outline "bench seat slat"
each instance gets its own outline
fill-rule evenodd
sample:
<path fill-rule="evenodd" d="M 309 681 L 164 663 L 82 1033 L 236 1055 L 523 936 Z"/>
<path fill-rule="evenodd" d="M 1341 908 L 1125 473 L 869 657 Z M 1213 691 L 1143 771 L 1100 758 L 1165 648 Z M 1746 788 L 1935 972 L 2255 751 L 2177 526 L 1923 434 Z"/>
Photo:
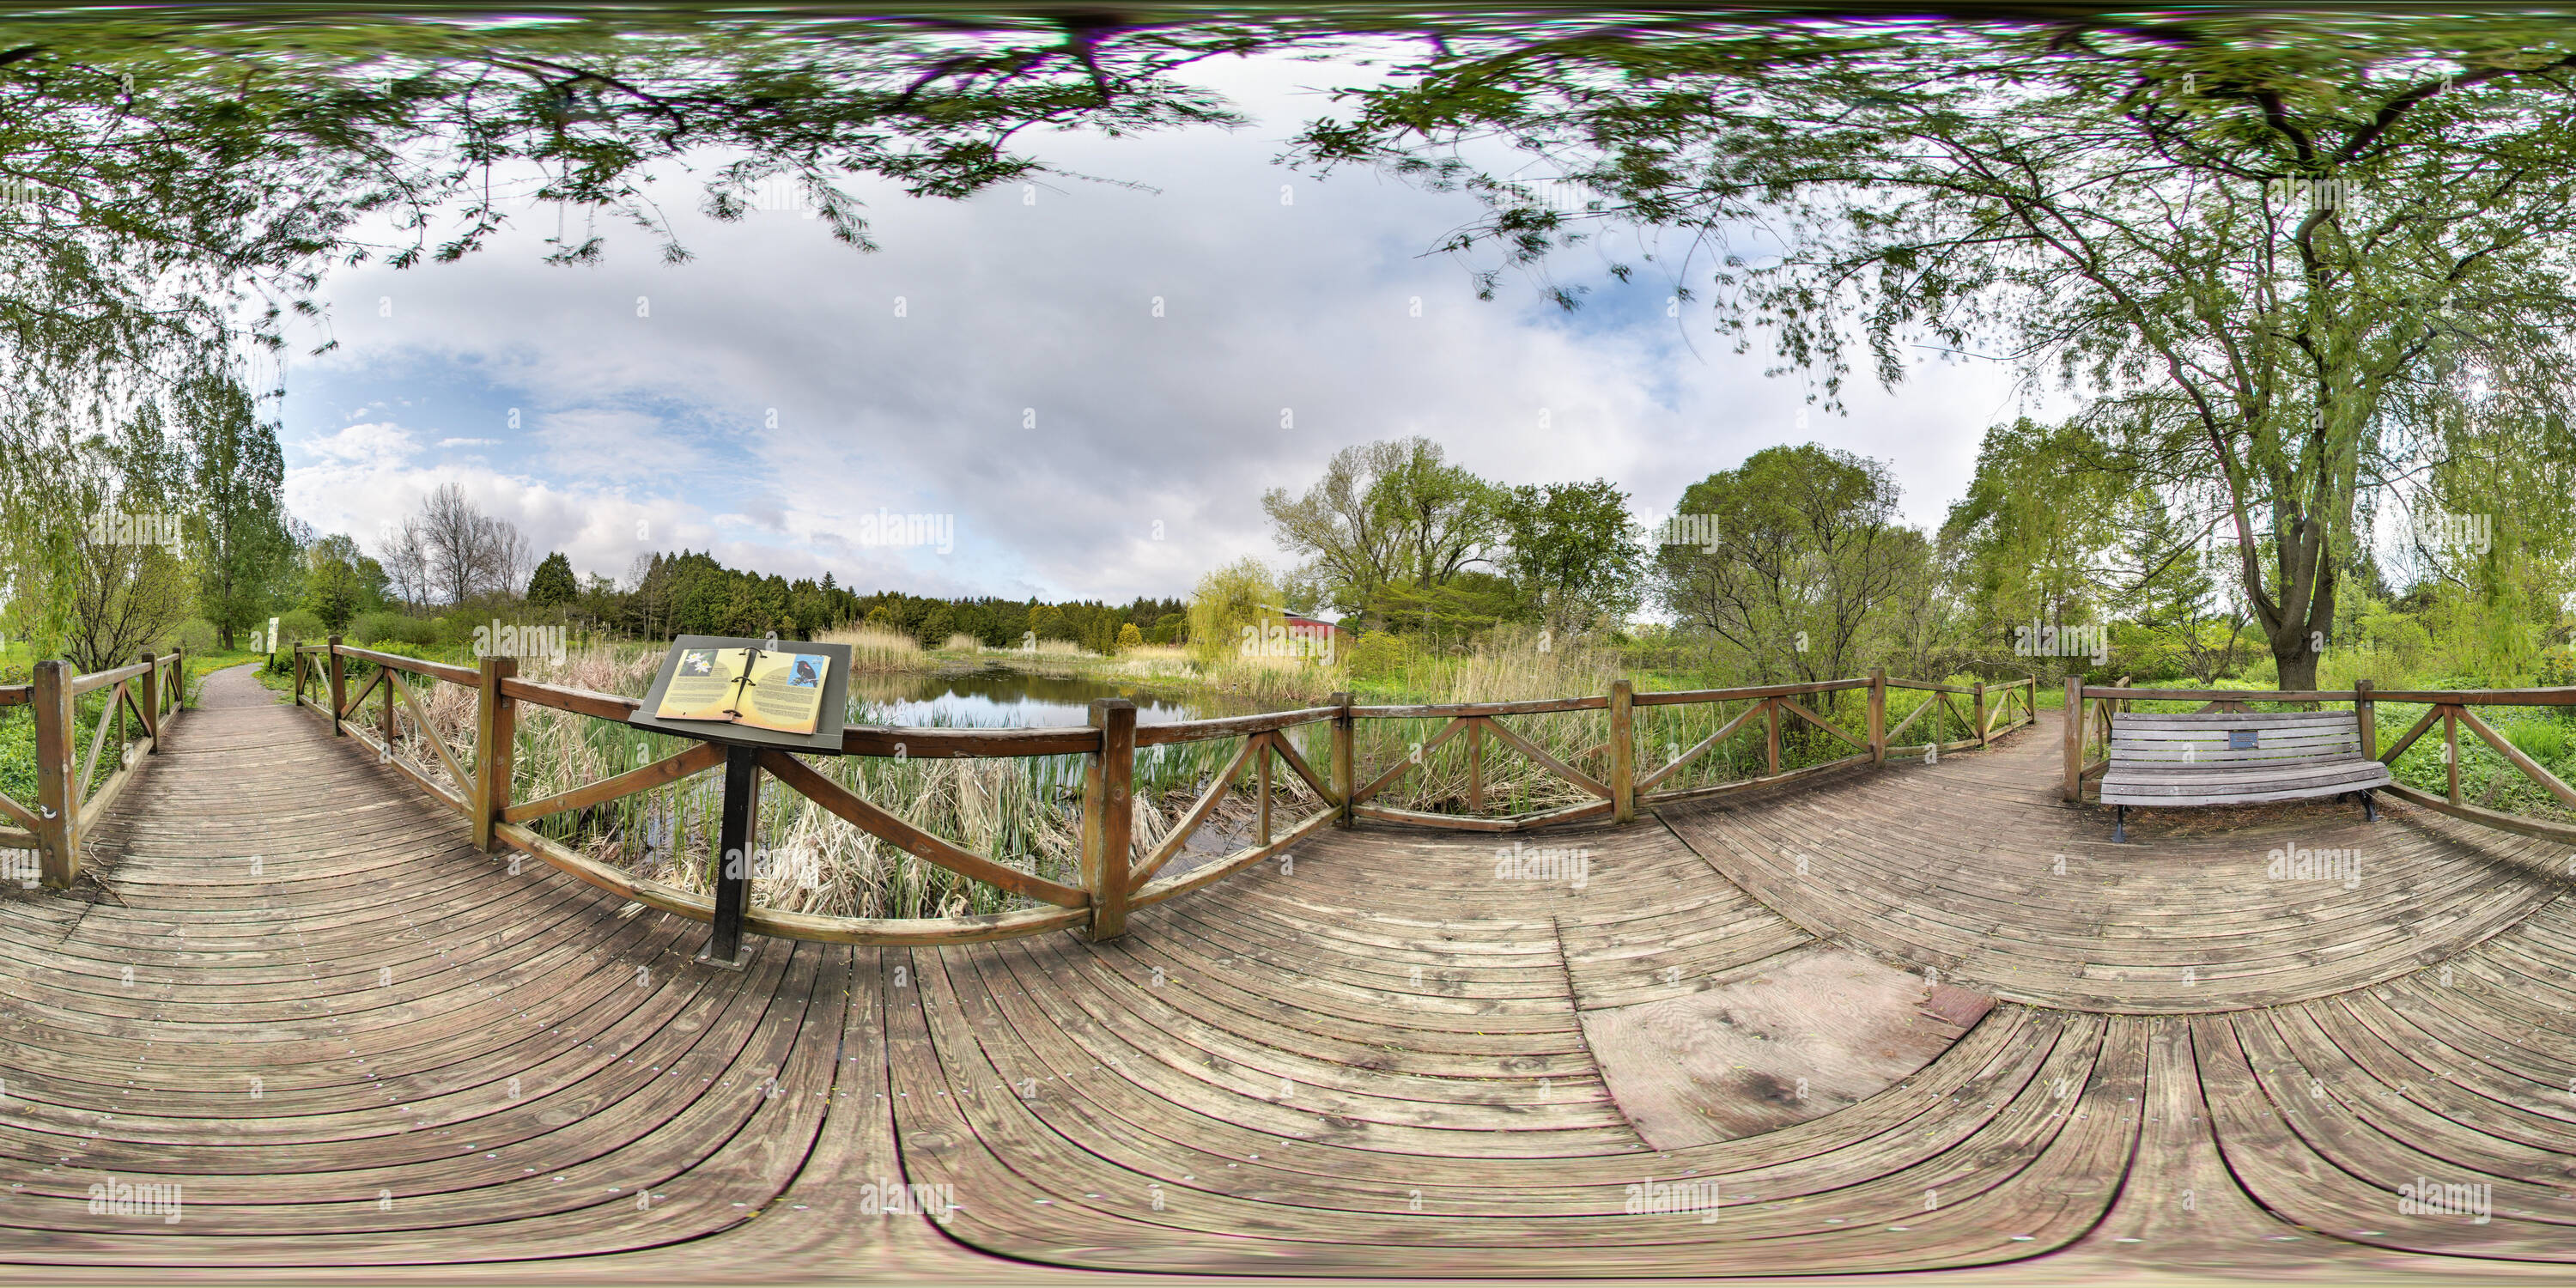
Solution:
<path fill-rule="evenodd" d="M 2342 756 L 2309 758 L 2289 761 L 2219 765 L 2179 761 L 2120 761 L 2110 765 L 2109 773 L 2116 780 L 2145 776 L 2184 781 L 2198 781 L 2216 784 L 2298 776 L 2305 773 L 2328 772 L 2350 766 L 2379 764 L 2376 760 L 2356 753 Z"/>
<path fill-rule="evenodd" d="M 2105 792 L 2115 789 L 2176 788 L 2209 795 L 2238 789 L 2251 790 L 2362 780 L 2389 782 L 2387 767 L 2358 757 L 2343 761 L 2278 770 L 2193 771 L 2187 768 L 2156 766 L 2127 771 L 2115 769 L 2104 777 Z"/>
<path fill-rule="evenodd" d="M 2288 787 L 2258 791 L 2228 791 L 2216 794 L 2192 795 L 2164 795 L 2128 790 L 2107 792 L 2100 798 L 2103 804 L 2153 808 L 2197 807 L 2272 803 L 2341 795 L 2347 792 L 2385 788 L 2392 785 L 2384 779 L 2377 782 L 2363 781 L 2317 786 Z"/>
<path fill-rule="evenodd" d="M 2340 726 L 2302 726 L 2298 729 L 2265 729 L 2247 724 L 2231 724 L 2231 726 L 2211 726 L 2205 729 L 2112 729 L 2112 738 L 2117 742 L 2224 742 L 2235 729 L 2254 729 L 2267 742 L 2347 742 L 2363 736 L 2348 724 Z"/>
<path fill-rule="evenodd" d="M 2208 730 L 2190 734 L 2140 735 L 2125 731 L 2115 732 L 2113 746 L 2207 745 L 2223 747 L 2228 745 L 2228 730 Z M 2270 730 L 2258 730 L 2258 743 L 2286 747 L 2319 747 L 2359 741 L 2357 733 L 2348 729 L 2343 731 L 2296 734 Z"/>
<path fill-rule="evenodd" d="M 2187 735 L 2141 736 L 2125 731 L 2114 734 L 2113 747 L 2207 746 L 2224 748 L 2229 745 L 2228 730 L 2209 730 Z M 2358 734 L 2350 730 L 2333 733 L 2290 734 L 2279 731 L 2263 730 L 2259 732 L 2258 745 L 2293 748 L 2321 748 L 2358 742 Z"/>

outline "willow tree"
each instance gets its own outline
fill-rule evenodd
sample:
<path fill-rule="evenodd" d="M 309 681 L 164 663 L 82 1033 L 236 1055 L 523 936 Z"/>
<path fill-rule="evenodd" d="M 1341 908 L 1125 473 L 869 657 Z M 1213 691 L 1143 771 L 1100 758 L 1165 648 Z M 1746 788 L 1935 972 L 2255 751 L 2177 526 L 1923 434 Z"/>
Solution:
<path fill-rule="evenodd" d="M 352 17 L 204 22 L 191 15 L 105 11 L 0 18 L 0 388 L 0 556 L 14 614 L 42 651 L 56 650 L 72 631 L 75 547 L 60 508 L 40 503 L 80 446 L 213 374 L 240 371 L 245 352 L 283 347 L 328 267 L 373 260 L 404 267 L 474 254 L 515 219 L 551 232 L 547 260 L 590 264 L 606 255 L 606 225 L 635 224 L 668 262 L 689 257 L 657 205 L 653 179 L 686 175 L 704 212 L 727 221 L 783 201 L 811 212 L 820 235 L 862 250 L 872 245 L 858 185 L 952 199 L 1053 173 L 1016 142 L 1031 130 L 1084 127 L 1113 133 L 1234 119 L 1211 94 L 1172 75 L 1183 63 L 1252 46 L 1243 30 L 1213 25 L 1181 36 L 1091 17 L 882 18 L 767 24 L 743 17 L 621 11 L 538 20 L 469 12 L 439 23 Z"/>
<path fill-rule="evenodd" d="M 1434 185 L 1478 192 L 1489 207 L 1449 248 L 1499 247 L 1504 267 L 1533 264 L 1603 223 L 1685 228 L 1723 255 L 1714 295 L 1719 326 L 1743 344 L 1767 331 L 1785 365 L 1814 371 L 1829 405 L 1859 354 L 1892 386 L 1923 347 L 1980 353 L 2083 389 L 2087 420 L 2163 481 L 2201 501 L 2234 546 L 2234 564 L 2287 688 L 2310 688 L 2334 615 L 2337 574 L 2361 543 L 2356 502 L 2441 435 L 2421 413 L 2434 394 L 2482 370 L 2562 392 L 2573 382 L 2555 336 L 2576 320 L 2569 233 L 2576 232 L 2576 58 L 2555 27 L 2524 21 L 2220 17 L 2180 21 L 1735 23 L 1681 18 L 1481 41 L 1453 39 L 1300 140 L 1311 163 L 1375 162 Z M 1493 155 L 1496 140 L 1557 159 L 1562 175 L 1498 174 L 1466 158 Z"/>
<path fill-rule="evenodd" d="M 1887 629 L 1889 612 L 1933 555 L 1923 535 L 1897 521 L 1899 488 L 1883 463 L 1809 443 L 1761 449 L 1736 469 L 1717 473 L 1686 487 L 1675 509 L 1676 519 L 1702 515 L 1713 522 L 1712 539 L 1698 544 L 1665 544 L 1655 554 L 1655 590 L 1661 605 L 1676 621 L 1709 631 L 1730 646 L 1750 676 L 1760 682 L 1831 680 L 1852 675 L 1868 664 Z"/>

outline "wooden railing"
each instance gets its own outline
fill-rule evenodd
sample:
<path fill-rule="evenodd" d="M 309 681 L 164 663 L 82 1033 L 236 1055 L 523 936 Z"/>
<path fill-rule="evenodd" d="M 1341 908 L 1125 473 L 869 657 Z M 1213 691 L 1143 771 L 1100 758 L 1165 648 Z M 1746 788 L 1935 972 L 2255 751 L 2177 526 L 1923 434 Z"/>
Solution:
<path fill-rule="evenodd" d="M 1633 775 L 1625 768 L 1613 767 L 1608 784 L 1570 765 L 1498 721 L 1503 716 L 1608 710 L 1613 733 L 1606 745 L 1612 755 L 1624 757 L 1622 766 L 1633 766 L 1633 689 L 1622 679 L 1607 697 L 1542 700 L 1504 703 L 1354 706 L 1349 709 L 1350 719 L 1446 720 L 1437 733 L 1419 743 L 1349 795 L 1351 817 L 1407 824 L 1503 831 L 1612 814 L 1621 822 L 1633 817 Z M 1430 754 L 1463 732 L 1467 735 L 1471 810 L 1481 812 L 1484 802 L 1484 737 L 1489 734 L 1506 747 L 1519 752 L 1550 775 L 1598 799 L 1582 804 L 1503 820 L 1412 811 L 1365 804 L 1403 778 L 1426 765 Z"/>
<path fill-rule="evenodd" d="M 36 850 L 39 880 L 49 888 L 67 888 L 79 877 L 85 835 L 126 788 L 138 763 L 132 748 L 139 739 L 147 754 L 158 754 L 161 736 L 184 709 L 186 680 L 184 649 L 162 656 L 146 651 L 136 663 L 82 676 L 63 660 L 37 661 L 29 684 L 0 686 L 0 709 L 23 705 L 33 708 L 38 799 L 30 806 L 0 793 L 0 816 L 16 826 L 0 828 L 0 848 Z M 79 699 L 104 690 L 106 696 L 84 755 L 78 741 Z M 109 776 L 102 782 L 98 776 L 102 761 L 109 760 Z M 112 729 L 116 755 L 108 760 Z"/>
<path fill-rule="evenodd" d="M 295 703 L 321 714 L 467 819 L 479 849 L 520 851 L 590 884 L 665 912 L 713 924 L 718 943 L 731 931 L 823 942 L 886 945 L 976 942 L 1071 927 L 1099 940 L 1122 934 L 1129 913 L 1225 879 L 1329 828 L 1364 820 L 1505 832 L 1603 816 L 1632 820 L 1637 803 L 1699 798 L 1886 758 L 1888 688 L 1925 689 L 1955 717 L 1952 695 L 1970 696 L 1974 715 L 1958 717 L 1971 736 L 1939 747 L 1974 747 L 2030 722 L 2032 681 L 1957 687 L 1871 677 L 1776 686 L 1638 694 L 1623 680 L 1606 696 L 1483 704 L 1355 705 L 1348 693 L 1304 710 L 1140 726 L 1132 702 L 1095 701 L 1086 727 L 1005 730 L 864 726 L 844 730 L 839 755 L 866 759 L 1084 756 L 1078 885 L 1049 879 L 938 837 L 863 798 L 800 755 L 772 748 L 746 752 L 703 742 L 639 767 L 527 802 L 512 800 L 512 750 L 523 705 L 625 724 L 640 705 L 636 699 L 520 679 L 514 658 L 487 658 L 473 671 L 348 646 L 338 640 L 294 648 Z M 541 817 L 595 807 L 724 766 L 730 753 L 753 755 L 763 775 L 918 861 L 1016 895 L 1035 906 L 971 916 L 863 918 L 750 907 L 746 879 L 729 865 L 717 874 L 712 895 L 653 880 L 583 855 L 527 826 Z M 1484 741 L 1489 738 L 1593 799 L 1498 819 L 1368 804 L 1462 734 L 1468 742 L 1470 811 L 1482 810 Z M 1160 839 L 1141 847 L 1132 833 L 1138 750 L 1239 738 L 1243 740 Z M 1640 774 L 1635 764 L 1635 708 L 1739 701 L 1750 707 L 1664 765 Z M 1758 721 L 1767 721 L 1765 774 L 1735 783 L 1658 789 L 1686 766 Z M 1573 757 L 1603 761 L 1598 775 L 1569 763 L 1502 719 L 1586 711 L 1607 712 L 1610 739 Z M 475 745 L 469 760 L 440 740 L 405 676 L 459 685 L 476 691 Z M 1245 843 L 1185 870 L 1170 870 L 1248 771 L 1257 801 Z M 1373 771 L 1358 764 L 1358 721 L 1444 721 L 1438 732 Z M 1792 716 L 1857 750 L 1828 762 L 1782 771 L 1782 723 Z M 1868 691 L 1866 731 L 1841 729 L 1799 698 L 1845 690 Z M 1275 816 L 1281 771 L 1321 805 L 1297 818 Z M 1293 731 L 1329 724 L 1329 760 L 1299 750 Z M 401 724 L 406 712 L 434 758 L 429 764 L 402 753 Z M 348 662 L 371 663 L 375 674 L 351 691 Z"/>
<path fill-rule="evenodd" d="M 2067 682 L 2063 796 L 2070 802 L 2082 800 L 2084 785 L 2103 775 L 2108 758 L 2093 759 L 2092 748 L 2109 743 L 2111 714 L 2132 709 L 2136 702 L 2198 702 L 2200 711 L 2252 712 L 2255 701 L 2302 706 L 2351 703 L 2361 747 L 2391 767 L 2438 723 L 2442 726 L 2443 791 L 2438 794 L 2400 782 L 2379 790 L 2432 810 L 2510 832 L 2545 839 L 2576 842 L 2576 825 L 2512 814 L 2466 802 L 2461 781 L 2460 729 L 2464 726 L 2511 767 L 2569 809 L 2576 809 L 2576 789 L 2532 758 L 2470 709 L 2477 706 L 2523 706 L 2576 707 L 2576 687 L 2480 690 L 2380 690 L 2364 679 L 2348 690 L 2274 691 L 2133 688 L 2124 680 L 2113 686 L 2085 686 L 2071 676 Z M 2424 704 L 2427 710 L 2403 733 L 2383 747 L 2377 736 L 2377 708 L 2381 703 Z"/>

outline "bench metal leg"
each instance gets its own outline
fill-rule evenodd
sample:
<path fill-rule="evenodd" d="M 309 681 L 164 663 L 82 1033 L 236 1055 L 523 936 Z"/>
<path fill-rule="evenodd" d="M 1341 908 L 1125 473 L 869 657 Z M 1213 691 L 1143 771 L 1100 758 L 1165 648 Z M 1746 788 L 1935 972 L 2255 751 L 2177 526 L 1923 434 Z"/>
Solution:
<path fill-rule="evenodd" d="M 2365 812 L 2366 821 L 2376 823 L 2375 803 L 2372 789 L 2361 789 L 2358 793 Z"/>
<path fill-rule="evenodd" d="M 2125 805 L 2116 805 L 2115 810 L 2115 824 L 2113 838 L 2114 843 L 2125 843 Z"/>

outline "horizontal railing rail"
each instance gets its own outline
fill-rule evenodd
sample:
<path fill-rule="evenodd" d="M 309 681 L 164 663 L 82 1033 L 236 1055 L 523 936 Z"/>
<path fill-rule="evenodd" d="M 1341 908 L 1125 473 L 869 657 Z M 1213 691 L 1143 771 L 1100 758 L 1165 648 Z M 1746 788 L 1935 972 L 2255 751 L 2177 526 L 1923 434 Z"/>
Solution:
<path fill-rule="evenodd" d="M 760 749 L 755 771 L 911 859 L 1034 905 L 996 913 L 942 917 L 859 917 L 767 910 L 741 897 L 739 931 L 823 942 L 888 945 L 972 942 L 1074 927 L 1100 939 L 1122 933 L 1126 916 L 1274 858 L 1323 829 L 1362 821 L 1511 832 L 1588 819 L 1633 820 L 1638 804 L 1702 798 L 1885 759 L 1891 738 L 1930 712 L 1969 734 L 1925 747 L 1978 746 L 2032 721 L 2035 681 L 1951 686 L 1888 679 L 1879 671 L 1865 678 L 1639 694 L 1623 679 L 1607 695 L 1488 703 L 1357 704 L 1345 693 L 1303 709 L 1139 726 L 1132 703 L 1094 702 L 1087 726 L 1030 729 L 852 726 L 842 732 L 841 757 L 923 760 L 1082 756 L 1079 880 L 1057 881 L 941 837 L 870 801 L 796 752 Z M 520 678 L 513 658 L 487 658 L 476 671 L 351 646 L 336 640 L 294 647 L 294 699 L 466 817 L 481 850 L 515 849 L 585 882 L 662 911 L 715 925 L 723 943 L 728 899 L 629 872 L 534 830 L 539 820 L 670 787 L 728 764 L 724 747 L 702 741 L 599 779 L 526 801 L 512 799 L 512 763 L 521 708 L 536 707 L 625 724 L 641 706 L 636 699 Z M 1229 741 L 1202 763 L 1216 766 L 1167 828 L 1149 840 L 1134 835 L 1138 751 Z M 1637 709 L 1739 703 L 1748 708 L 1650 770 L 1639 770 Z M 1467 814 L 1395 807 L 1380 799 L 1450 742 L 1463 742 L 1468 767 Z M 1499 817 L 1484 814 L 1489 750 L 1519 756 L 1577 800 Z M 475 744 L 461 756 L 440 738 L 404 676 L 458 684 L 476 692 Z M 1737 781 L 1680 786 L 1684 771 L 1756 724 L 1764 729 L 1764 773 Z M 1439 722 L 1439 729 L 1364 772 L 1357 733 L 1361 722 Z M 1571 754 L 1503 720 L 1569 715 L 1606 722 L 1606 737 L 1583 733 Z M 1242 834 L 1213 856 L 1192 849 L 1247 777 L 1252 800 Z M 1852 749 L 1821 763 L 1783 769 L 1783 730 L 1806 727 L 1808 740 Z M 1817 695 L 1866 691 L 1866 726 L 1848 728 Z M 1893 731 L 1885 725 L 1889 688 L 1925 689 L 1928 700 Z M 400 722 L 407 715 L 428 758 L 405 754 Z M 1973 714 L 1960 714 L 1952 697 L 1970 697 Z M 1301 749 L 1298 733 L 1328 727 Z M 351 663 L 372 669 L 353 683 Z M 742 879 L 726 867 L 713 882 Z"/>
<path fill-rule="evenodd" d="M 137 662 L 86 674 L 77 673 L 68 661 L 38 660 L 30 684 L 0 686 L 0 707 L 27 705 L 34 709 L 37 800 L 31 805 L 0 794 L 0 819 L 15 826 L 0 827 L 0 848 L 35 850 L 40 883 L 50 888 L 68 888 L 79 878 L 87 836 L 129 785 L 145 756 L 159 753 L 162 736 L 185 709 L 186 668 L 184 648 L 160 656 L 146 651 Z M 82 697 L 103 693 L 85 752 L 78 741 Z"/>

